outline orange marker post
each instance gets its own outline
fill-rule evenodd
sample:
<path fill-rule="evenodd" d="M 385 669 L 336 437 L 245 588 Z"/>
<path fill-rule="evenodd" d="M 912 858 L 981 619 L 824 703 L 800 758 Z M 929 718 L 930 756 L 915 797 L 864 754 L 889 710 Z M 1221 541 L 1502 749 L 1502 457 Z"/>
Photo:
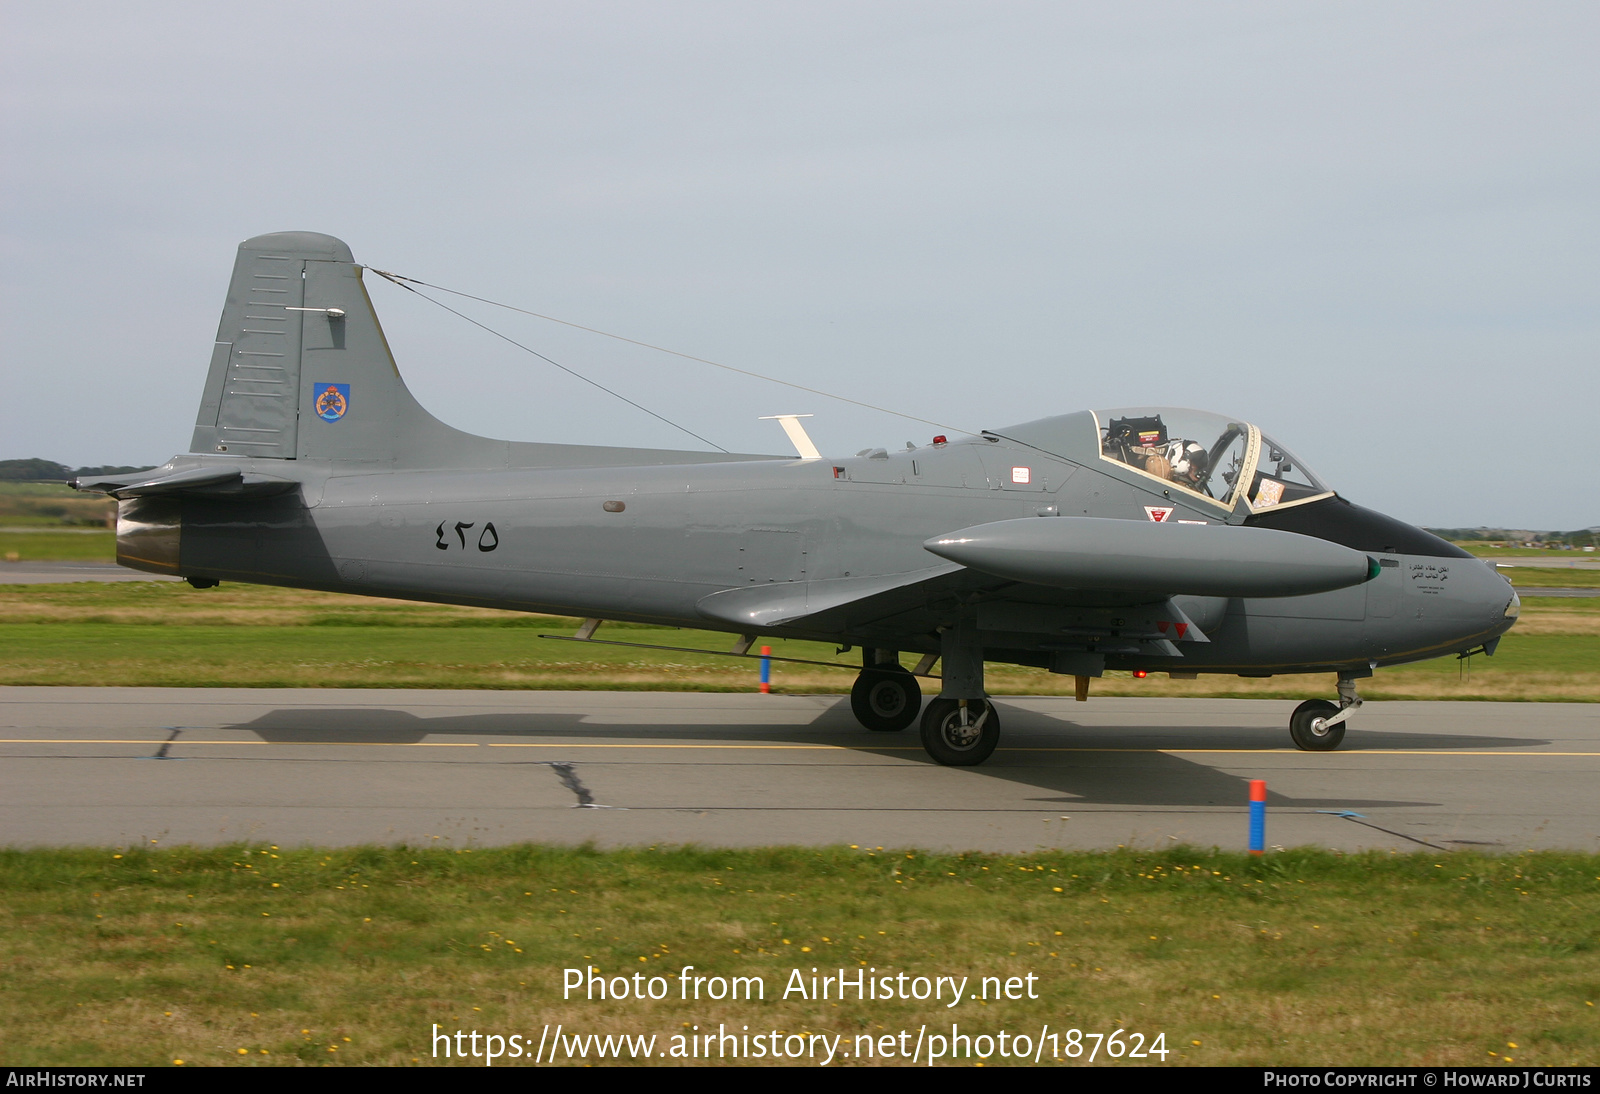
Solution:
<path fill-rule="evenodd" d="M 761 646 L 759 693 L 764 694 L 771 694 L 770 676 L 771 672 L 771 663 L 770 659 L 771 651 L 771 646 Z"/>

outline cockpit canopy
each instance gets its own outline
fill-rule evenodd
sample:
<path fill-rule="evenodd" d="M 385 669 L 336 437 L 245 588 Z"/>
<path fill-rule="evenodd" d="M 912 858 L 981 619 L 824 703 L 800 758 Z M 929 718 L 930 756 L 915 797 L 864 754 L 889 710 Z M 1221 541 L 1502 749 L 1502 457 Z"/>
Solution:
<path fill-rule="evenodd" d="M 1085 464 L 1094 459 L 1109 461 L 1143 479 L 1159 481 L 1164 489 L 1177 488 L 1231 512 L 1242 502 L 1256 514 L 1330 496 L 1332 491 L 1289 450 L 1251 424 L 1205 411 L 1178 408 L 1136 407 L 1087 412 L 1037 421 L 996 433 Z"/>

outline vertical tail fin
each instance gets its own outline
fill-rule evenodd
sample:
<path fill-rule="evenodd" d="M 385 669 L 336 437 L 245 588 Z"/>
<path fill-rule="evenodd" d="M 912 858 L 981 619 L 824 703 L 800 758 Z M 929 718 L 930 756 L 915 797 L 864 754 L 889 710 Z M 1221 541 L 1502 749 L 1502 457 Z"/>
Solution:
<path fill-rule="evenodd" d="M 438 421 L 415 400 L 400 376 L 348 245 L 330 236 L 306 231 L 260 235 L 240 245 L 190 448 L 193 453 L 266 458 L 345 461 L 398 467 L 471 468 L 669 465 L 767 457 L 668 450 L 598 447 L 497 440 L 466 433 Z"/>
<path fill-rule="evenodd" d="M 460 433 L 437 421 L 416 402 L 401 379 L 348 245 L 330 236 L 304 231 L 255 236 L 240 245 L 191 445 L 191 451 L 286 459 L 331 459 L 393 463 L 403 459 L 402 448 L 430 447 Z"/>

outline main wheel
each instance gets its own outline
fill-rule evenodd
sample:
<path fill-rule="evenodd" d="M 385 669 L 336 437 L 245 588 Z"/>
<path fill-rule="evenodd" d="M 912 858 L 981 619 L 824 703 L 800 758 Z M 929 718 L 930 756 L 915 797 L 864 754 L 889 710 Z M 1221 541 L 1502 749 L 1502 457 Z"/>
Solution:
<path fill-rule="evenodd" d="M 894 732 L 904 730 L 916 720 L 921 704 L 921 690 L 915 676 L 898 664 L 887 664 L 863 670 L 852 688 L 851 708 L 858 721 L 866 728 L 873 731 Z"/>
<path fill-rule="evenodd" d="M 964 713 L 959 700 L 938 698 L 928 704 L 921 721 L 921 740 L 928 754 L 940 764 L 955 766 L 971 766 L 981 764 L 992 754 L 998 742 L 1000 730 L 998 714 L 992 702 L 986 699 L 968 700 Z"/>
<path fill-rule="evenodd" d="M 1310 751 L 1328 751 L 1339 747 L 1345 732 L 1345 722 L 1329 726 L 1326 721 L 1340 710 L 1335 704 L 1325 700 L 1308 700 L 1297 707 L 1290 718 L 1290 734 L 1298 749 Z"/>

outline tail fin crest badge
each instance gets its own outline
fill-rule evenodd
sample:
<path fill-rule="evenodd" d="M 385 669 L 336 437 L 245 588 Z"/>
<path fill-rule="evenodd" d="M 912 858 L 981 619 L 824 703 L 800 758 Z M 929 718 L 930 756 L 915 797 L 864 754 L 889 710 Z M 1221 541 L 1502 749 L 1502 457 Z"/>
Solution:
<path fill-rule="evenodd" d="M 332 422 L 343 418 L 349 409 L 349 384 L 325 383 L 315 383 L 313 395 L 315 412 L 321 419 Z"/>

